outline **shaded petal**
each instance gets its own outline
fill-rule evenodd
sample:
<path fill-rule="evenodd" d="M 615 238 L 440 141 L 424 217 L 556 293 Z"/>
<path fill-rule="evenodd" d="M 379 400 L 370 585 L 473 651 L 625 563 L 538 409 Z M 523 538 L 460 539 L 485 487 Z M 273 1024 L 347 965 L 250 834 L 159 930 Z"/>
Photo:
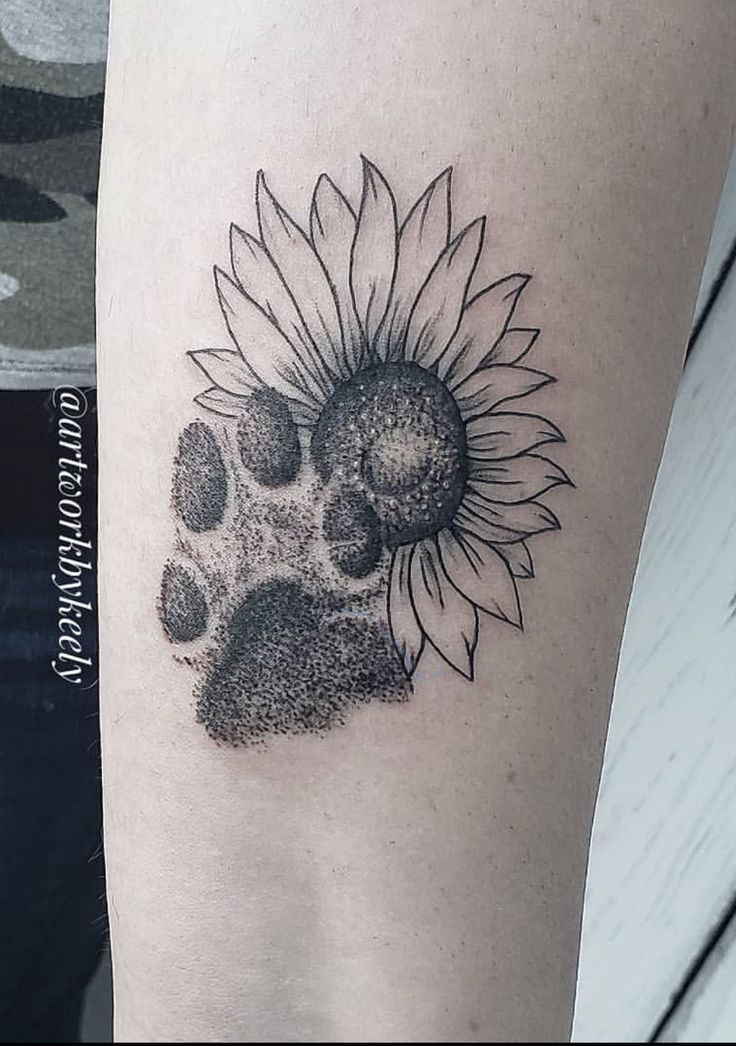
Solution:
<path fill-rule="evenodd" d="M 435 362 L 448 346 L 460 323 L 469 285 L 473 277 L 483 243 L 485 228 L 485 218 L 479 218 L 462 230 L 443 251 L 420 293 L 411 314 L 407 331 L 405 353 L 406 359 L 418 361 L 427 366 Z"/>
<path fill-rule="evenodd" d="M 534 576 L 533 562 L 528 548 L 522 540 L 518 542 L 502 544 L 497 547 L 498 553 L 503 556 L 506 560 L 513 575 L 522 579 L 528 579 Z"/>
<path fill-rule="evenodd" d="M 439 553 L 445 572 L 455 587 L 468 599 L 487 613 L 521 628 L 521 610 L 516 586 L 507 562 L 494 548 L 482 542 L 472 534 L 460 532 L 456 535 L 446 529 L 438 535 Z"/>
<path fill-rule="evenodd" d="M 414 550 L 414 546 L 402 546 L 395 552 L 391 563 L 387 604 L 388 620 L 393 642 L 408 676 L 412 674 L 420 658 L 424 643 L 424 636 L 417 621 L 411 602 L 409 579 L 409 573 L 411 557 Z"/>
<path fill-rule="evenodd" d="M 231 350 L 195 350 L 187 353 L 194 363 L 201 369 L 207 378 L 222 390 L 239 396 L 248 395 L 256 388 L 261 387 L 261 382 L 247 363 L 240 352 Z"/>
<path fill-rule="evenodd" d="M 486 358 L 486 364 L 514 364 L 521 360 L 531 350 L 541 331 L 537 328 L 507 328 L 501 339 L 497 343 Z"/>
<path fill-rule="evenodd" d="M 363 190 L 355 238 L 351 253 L 350 277 L 354 306 L 368 346 L 372 346 L 390 300 L 396 271 L 398 238 L 396 204 L 390 187 L 378 169 L 363 156 Z"/>
<path fill-rule="evenodd" d="M 516 503 L 537 498 L 542 494 L 555 486 L 563 484 L 571 485 L 570 479 L 561 467 L 554 462 L 542 456 L 531 454 L 525 454 L 518 457 L 494 463 L 487 463 L 482 466 L 471 466 L 470 477 L 470 485 L 485 497 L 493 501 L 504 503 Z"/>
<path fill-rule="evenodd" d="M 459 526 L 494 544 L 518 541 L 536 533 L 560 528 L 559 520 L 545 505 L 532 501 L 509 505 L 504 505 L 488 501 L 480 494 L 467 487 L 462 503 L 454 518 Z M 480 532 L 480 528 L 466 523 L 466 515 L 480 521 L 493 532 L 494 537 L 487 537 Z M 460 511 L 464 513 L 462 519 L 458 518 Z"/>
<path fill-rule="evenodd" d="M 476 609 L 451 583 L 442 566 L 436 544 L 432 539 L 422 541 L 415 546 L 410 565 L 410 588 L 412 605 L 422 630 L 431 644 L 444 660 L 468 679 L 473 679 L 473 659 L 478 636 L 478 617 Z"/>
<path fill-rule="evenodd" d="M 211 412 L 228 417 L 236 417 L 240 415 L 246 402 L 246 397 L 241 395 L 235 395 L 225 391 L 221 387 L 214 386 L 194 397 L 194 402 Z"/>
<path fill-rule="evenodd" d="M 301 315 L 279 271 L 261 242 L 235 225 L 230 226 L 230 246 L 231 262 L 236 281 L 245 296 L 255 303 L 280 330 L 294 348 L 297 356 L 314 369 L 314 345 Z M 320 370 L 317 366 L 315 374 Z"/>
<path fill-rule="evenodd" d="M 315 185 L 310 214 L 310 233 L 314 247 L 324 266 L 335 293 L 344 335 L 344 351 L 342 359 L 342 373 L 347 377 L 356 371 L 362 355 L 362 337 L 350 287 L 350 264 L 351 252 L 356 230 L 356 218 L 352 208 L 345 197 L 326 174 L 322 174 Z"/>
<path fill-rule="evenodd" d="M 564 442 L 564 436 L 558 428 L 545 418 L 529 414 L 506 412 L 497 412 L 483 415 L 468 422 L 466 429 L 468 452 L 472 465 L 481 464 L 485 461 L 512 458 L 541 445 L 552 442 Z"/>
<path fill-rule="evenodd" d="M 261 240 L 294 300 L 313 342 L 315 360 L 326 375 L 334 379 L 343 350 L 341 329 L 336 300 L 323 266 L 306 234 L 281 206 L 266 185 L 264 175 L 261 170 L 257 175 L 256 202 Z"/>
<path fill-rule="evenodd" d="M 428 187 L 410 211 L 400 231 L 396 276 L 389 308 L 378 336 L 379 356 L 383 359 L 401 358 L 410 314 L 421 289 L 442 252 L 449 244 L 451 225 L 451 184 L 452 168 L 448 167 Z"/>
<path fill-rule="evenodd" d="M 215 269 L 215 279 L 218 296 L 225 321 L 232 339 L 250 368 L 262 381 L 288 397 L 294 397 L 313 404 L 323 402 L 324 396 L 321 387 L 309 370 L 298 357 L 291 344 L 279 329 L 237 286 L 222 270 Z"/>
<path fill-rule="evenodd" d="M 497 365 L 482 368 L 464 380 L 452 393 L 465 420 L 487 412 L 500 403 L 511 399 L 523 397 L 552 382 L 556 379 L 540 371 L 522 367 Z"/>
<path fill-rule="evenodd" d="M 481 291 L 470 300 L 463 312 L 456 335 L 439 362 L 438 375 L 444 379 L 449 373 L 457 384 L 486 362 L 490 352 L 503 336 L 513 315 L 521 293 L 531 278 L 528 274 L 513 274 L 500 280 Z"/>
<path fill-rule="evenodd" d="M 476 535 L 484 542 L 500 546 L 506 543 L 516 542 L 520 541 L 520 535 L 513 530 L 496 522 L 499 518 L 498 513 L 489 512 L 486 504 L 482 502 L 478 505 L 474 504 L 461 505 L 456 512 L 452 524 L 459 530 Z"/>

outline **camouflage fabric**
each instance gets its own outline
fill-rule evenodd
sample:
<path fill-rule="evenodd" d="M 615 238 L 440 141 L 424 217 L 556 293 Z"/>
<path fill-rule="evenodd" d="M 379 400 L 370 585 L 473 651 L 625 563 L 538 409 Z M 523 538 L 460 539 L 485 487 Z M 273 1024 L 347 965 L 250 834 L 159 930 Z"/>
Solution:
<path fill-rule="evenodd" d="M 101 129 L 108 0 L 2 0 L 0 7 L 0 388 L 49 388 L 61 383 L 94 384 L 94 238 Z"/>

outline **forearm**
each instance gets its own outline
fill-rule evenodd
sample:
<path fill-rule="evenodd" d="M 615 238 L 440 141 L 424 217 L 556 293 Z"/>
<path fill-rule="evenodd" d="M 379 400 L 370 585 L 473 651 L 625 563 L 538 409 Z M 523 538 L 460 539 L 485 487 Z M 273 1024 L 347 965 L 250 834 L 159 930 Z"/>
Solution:
<path fill-rule="evenodd" d="M 345 1041 L 561 1040 L 568 1032 L 588 833 L 618 645 L 642 524 L 670 406 L 731 130 L 734 18 L 729 5 L 557 3 L 269 3 L 113 4 L 99 237 L 101 464 L 102 700 L 107 852 L 119 1039 Z M 511 326 L 543 330 L 528 359 L 514 362 L 558 377 L 506 411 L 490 399 L 482 411 L 535 415 L 544 437 L 510 426 L 513 453 L 498 453 L 462 405 L 445 364 L 467 300 L 495 280 L 530 272 Z M 462 301 L 449 283 L 435 298 L 457 315 L 443 326 L 431 301 L 418 332 L 397 304 L 412 275 L 374 266 L 382 279 L 364 280 L 363 255 L 375 260 L 430 181 L 452 164 L 452 239 L 479 215 L 488 215 L 486 242 Z M 209 271 L 222 266 L 219 295 L 253 297 L 266 324 L 254 342 L 232 330 L 244 361 L 242 398 L 274 388 L 289 404 L 289 420 L 261 413 L 244 455 L 241 417 L 192 402 L 212 384 L 184 354 L 214 347 L 235 351 Z M 284 249 L 280 215 L 263 187 L 253 200 L 258 169 L 289 213 L 308 231 L 312 187 L 324 171 L 348 197 L 357 229 L 385 208 L 348 260 L 321 260 L 332 294 Z M 445 531 L 513 570 L 472 592 L 453 572 Z M 220 447 L 198 471 L 201 500 L 181 491 L 182 431 L 197 418 Z M 345 467 L 361 516 L 347 539 L 327 522 L 337 469 Z M 445 456 L 403 514 L 388 502 L 415 493 L 405 469 L 435 440 Z M 274 323 L 268 288 L 246 285 L 253 256 L 261 250 L 280 263 L 280 309 Z M 435 546 L 453 596 L 445 620 L 419 585 Z M 466 498 L 501 473 L 529 487 L 518 502 L 496 491 L 493 518 Z M 186 571 L 203 602 L 168 610 L 164 564 Z M 406 621 L 391 619 L 392 568 L 405 555 L 410 576 Z M 544 485 L 519 458 L 553 458 L 576 482 Z M 297 371 L 274 367 L 283 342 L 269 339 L 295 316 Z M 228 257 L 228 229 L 232 221 L 254 236 L 247 257 Z M 339 386 L 367 384 L 341 413 L 334 414 Z M 376 439 L 397 422 L 410 443 L 378 445 Z M 536 578 L 523 579 L 521 539 L 533 554 Z M 355 435 L 358 425 L 360 468 L 340 457 Z M 336 419 L 320 450 L 315 434 L 329 409 Z M 414 406 L 422 396 L 433 428 L 430 441 Z M 434 358 L 425 333 L 445 331 Z M 361 181 L 360 152 L 376 165 Z M 319 202 L 311 247 L 319 256 Z M 518 590 L 525 629 L 514 626 Z M 393 307 L 402 336 L 389 332 Z M 311 335 L 323 319 L 325 343 Z"/>

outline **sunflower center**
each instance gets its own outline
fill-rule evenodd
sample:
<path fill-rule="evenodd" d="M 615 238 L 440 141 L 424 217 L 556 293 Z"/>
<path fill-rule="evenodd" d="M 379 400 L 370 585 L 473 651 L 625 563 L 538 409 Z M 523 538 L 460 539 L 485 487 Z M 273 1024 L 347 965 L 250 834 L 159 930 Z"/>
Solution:
<path fill-rule="evenodd" d="M 371 490 L 378 495 L 396 496 L 416 490 L 431 471 L 434 445 L 430 433 L 394 426 L 376 435 L 375 441 L 366 450 L 363 462 L 363 474 Z"/>
<path fill-rule="evenodd" d="M 373 509 L 388 547 L 414 542 L 436 533 L 451 522 L 463 496 L 467 473 L 465 429 L 457 405 L 444 384 L 433 374 L 415 363 L 400 362 L 376 365 L 365 369 L 339 387 L 325 405 L 312 437 L 312 455 L 319 478 L 362 496 Z"/>

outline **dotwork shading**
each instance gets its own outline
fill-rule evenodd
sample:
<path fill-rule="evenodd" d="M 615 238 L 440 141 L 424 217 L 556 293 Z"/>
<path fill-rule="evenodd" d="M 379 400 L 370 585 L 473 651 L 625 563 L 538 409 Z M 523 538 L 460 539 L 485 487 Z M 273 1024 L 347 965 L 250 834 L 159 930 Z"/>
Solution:
<path fill-rule="evenodd" d="M 357 211 L 324 173 L 314 189 L 307 231 L 291 218 L 258 174 L 256 184 L 257 235 L 230 227 L 231 274 L 215 267 L 215 288 L 233 348 L 189 351 L 209 386 L 194 398 L 202 414 L 182 431 L 174 458 L 172 505 L 178 525 L 174 551 L 164 568 L 158 609 L 164 633 L 201 675 L 196 695 L 198 719 L 217 742 L 252 745 L 277 734 L 320 733 L 345 721 L 352 707 L 367 700 L 404 701 L 429 647 L 452 670 L 472 681 L 482 614 L 522 629 L 519 581 L 534 577 L 529 540 L 560 525 L 542 498 L 554 487 L 571 483 L 566 474 L 542 449 L 564 440 L 558 427 L 526 406 L 527 397 L 554 380 L 525 362 L 540 330 L 512 324 L 528 275 L 513 273 L 477 290 L 472 286 L 485 237 L 485 218 L 453 229 L 450 167 L 432 182 L 399 225 L 395 195 L 379 169 L 364 158 L 362 197 Z"/>

